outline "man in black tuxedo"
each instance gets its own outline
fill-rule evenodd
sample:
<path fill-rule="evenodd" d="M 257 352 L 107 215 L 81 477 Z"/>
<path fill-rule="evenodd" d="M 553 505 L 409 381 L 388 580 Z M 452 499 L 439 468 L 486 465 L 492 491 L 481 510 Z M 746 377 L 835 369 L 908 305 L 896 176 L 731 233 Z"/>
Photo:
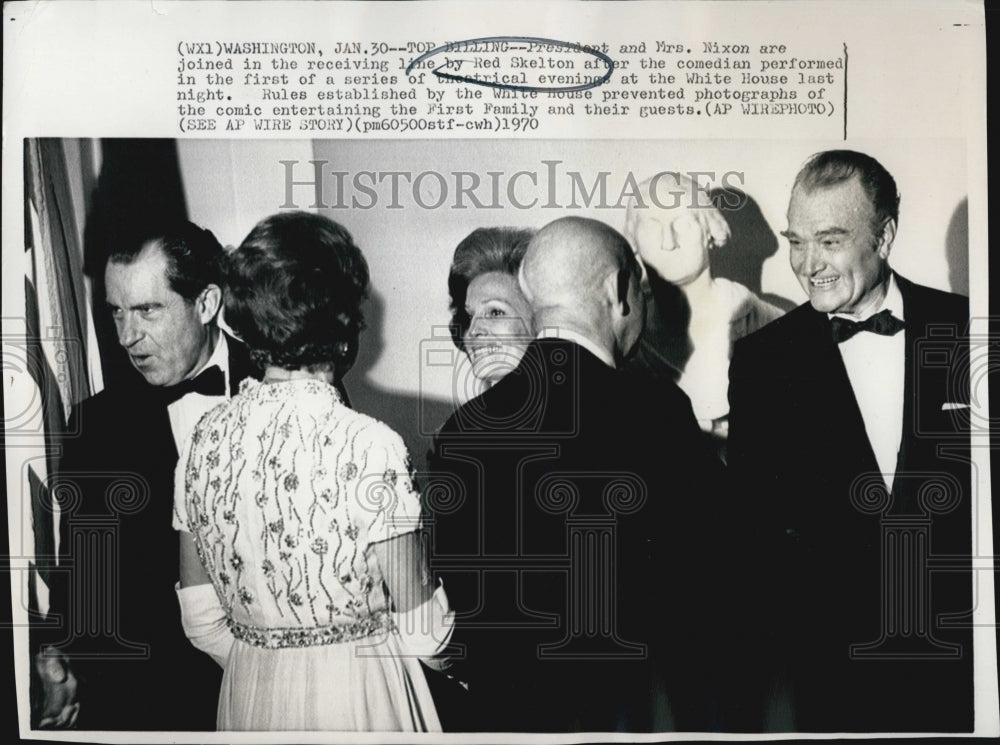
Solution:
<path fill-rule="evenodd" d="M 105 271 L 106 298 L 121 344 L 139 375 L 131 384 L 107 389 L 79 404 L 72 413 L 58 473 L 51 486 L 60 506 L 60 565 L 65 568 L 52 587 L 52 612 L 60 622 L 35 661 L 45 686 L 46 705 L 41 726 L 64 726 L 72 715 L 73 688 L 79 685 L 79 728 L 106 730 L 213 730 L 222 672 L 208 656 L 196 650 L 185 636 L 174 586 L 178 575 L 178 536 L 171 526 L 174 472 L 181 443 L 203 413 L 233 393 L 253 369 L 244 345 L 218 329 L 223 248 L 209 231 L 180 222 L 125 240 L 111 252 Z"/>
<path fill-rule="evenodd" d="M 748 645 L 764 644 L 778 690 L 785 690 L 794 720 L 783 723 L 799 731 L 971 731 L 973 724 L 971 609 L 971 501 L 968 414 L 968 299 L 914 284 L 890 270 L 888 260 L 896 233 L 899 199 L 893 177 L 873 158 L 851 150 L 816 153 L 797 175 L 788 210 L 789 260 L 810 301 L 736 344 L 731 369 L 729 463 L 736 503 L 746 504 L 746 544 L 739 563 L 748 568 L 746 605 L 761 622 L 747 634 Z"/>
<path fill-rule="evenodd" d="M 637 261 L 625 238 L 599 221 L 570 217 L 548 224 L 531 241 L 521 268 L 520 284 L 532 307 L 539 336 L 530 343 L 518 367 L 482 395 L 459 408 L 436 437 L 426 498 L 435 541 L 433 560 L 457 613 L 455 641 L 462 645 L 455 671 L 467 680 L 474 702 L 464 727 L 495 731 L 644 731 L 699 727 L 705 702 L 692 694 L 708 671 L 704 664 L 704 608 L 697 595 L 711 583 L 705 557 L 711 547 L 704 515 L 712 506 L 706 495 L 721 466 L 707 450 L 687 397 L 672 383 L 655 383 L 616 370 L 641 335 L 645 310 Z"/>

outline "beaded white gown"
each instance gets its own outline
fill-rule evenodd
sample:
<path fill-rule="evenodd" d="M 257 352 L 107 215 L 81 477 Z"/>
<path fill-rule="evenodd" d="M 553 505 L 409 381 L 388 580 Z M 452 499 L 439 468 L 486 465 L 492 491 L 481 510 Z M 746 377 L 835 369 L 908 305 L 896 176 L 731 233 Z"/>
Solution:
<path fill-rule="evenodd" d="M 184 448 L 180 462 L 187 464 L 176 486 L 174 527 L 192 532 L 200 557 L 221 602 L 236 640 L 226 663 L 218 710 L 218 728 L 222 730 L 440 731 L 439 721 L 418 658 L 402 654 L 380 568 L 369 545 L 419 527 L 420 506 L 403 440 L 387 426 L 344 405 L 334 387 L 315 380 L 294 380 L 268 384 L 246 379 L 238 395 L 204 415 Z"/>

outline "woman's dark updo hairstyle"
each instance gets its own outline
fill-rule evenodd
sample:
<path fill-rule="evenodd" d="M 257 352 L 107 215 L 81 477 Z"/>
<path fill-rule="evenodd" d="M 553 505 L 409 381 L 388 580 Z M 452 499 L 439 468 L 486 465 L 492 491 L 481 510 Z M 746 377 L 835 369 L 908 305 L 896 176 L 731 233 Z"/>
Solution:
<path fill-rule="evenodd" d="M 534 234 L 534 230 L 505 227 L 478 228 L 460 242 L 455 250 L 448 280 L 452 318 L 450 326 L 451 337 L 457 348 L 464 351 L 464 337 L 471 324 L 471 319 L 465 308 L 468 286 L 478 276 L 492 272 L 501 272 L 516 276 L 530 240 Z"/>
<path fill-rule="evenodd" d="M 258 223 L 235 251 L 228 255 L 225 264 L 225 320 L 247 345 L 253 359 L 261 368 L 272 365 L 288 369 L 309 368 L 332 365 L 337 380 L 351 367 L 357 354 L 359 332 L 364 327 L 360 305 L 367 295 L 369 276 L 368 264 L 346 229 L 330 219 L 307 212 L 276 213 Z"/>

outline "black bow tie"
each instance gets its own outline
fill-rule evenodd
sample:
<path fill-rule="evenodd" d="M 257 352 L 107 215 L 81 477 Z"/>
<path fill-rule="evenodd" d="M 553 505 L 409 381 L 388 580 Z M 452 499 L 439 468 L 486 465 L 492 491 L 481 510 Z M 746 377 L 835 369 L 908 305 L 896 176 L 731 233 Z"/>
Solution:
<path fill-rule="evenodd" d="M 197 393 L 208 396 L 220 396 L 225 395 L 225 379 L 222 371 L 218 366 L 214 365 L 202 371 L 202 372 L 194 378 L 185 380 L 178 384 L 163 389 L 163 396 L 167 405 L 171 404 L 189 393 Z"/>
<path fill-rule="evenodd" d="M 893 336 L 904 328 L 904 322 L 893 316 L 889 310 L 885 309 L 863 321 L 857 322 L 837 316 L 830 318 L 833 341 L 838 344 L 847 340 L 862 331 L 869 331 L 880 335 Z"/>

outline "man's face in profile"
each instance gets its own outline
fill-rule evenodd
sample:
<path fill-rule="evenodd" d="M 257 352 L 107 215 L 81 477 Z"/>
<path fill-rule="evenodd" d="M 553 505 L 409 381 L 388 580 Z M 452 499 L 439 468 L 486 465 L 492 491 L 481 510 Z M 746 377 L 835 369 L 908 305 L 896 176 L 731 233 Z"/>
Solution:
<path fill-rule="evenodd" d="M 188 301 L 170 287 L 167 276 L 168 260 L 160 248 L 152 243 L 146 245 L 135 260 L 130 263 L 109 262 L 105 271 L 106 298 L 115 323 L 119 342 L 127 351 L 130 361 L 151 386 L 172 386 L 187 378 L 207 361 L 210 353 L 210 341 L 207 321 L 199 310 L 203 304 L 198 300 Z"/>
<path fill-rule="evenodd" d="M 783 234 L 789 239 L 791 267 L 815 310 L 828 313 L 841 313 L 860 316 L 875 308 L 882 299 L 886 267 L 891 241 L 883 238 L 881 231 L 876 233 L 874 208 L 857 177 L 828 187 L 819 187 L 810 190 L 798 185 L 793 191 L 788 210 L 788 229 Z"/>

